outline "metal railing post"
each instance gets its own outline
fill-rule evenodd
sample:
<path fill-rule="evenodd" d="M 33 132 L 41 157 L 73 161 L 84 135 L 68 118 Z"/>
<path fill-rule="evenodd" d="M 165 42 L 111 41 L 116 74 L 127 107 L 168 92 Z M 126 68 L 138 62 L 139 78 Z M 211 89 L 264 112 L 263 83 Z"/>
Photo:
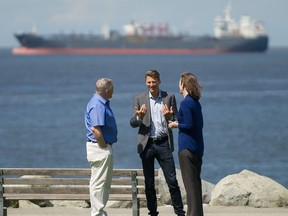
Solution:
<path fill-rule="evenodd" d="M 137 177 L 137 171 L 133 171 L 131 172 L 132 192 L 132 215 L 134 216 L 138 216 L 140 215 L 139 206 L 138 191 L 137 184 L 138 186 Z"/>
<path fill-rule="evenodd" d="M 0 216 L 7 216 L 7 210 L 4 203 L 4 199 L 3 195 L 4 191 L 3 184 L 4 183 L 3 180 L 3 170 L 0 170 Z"/>

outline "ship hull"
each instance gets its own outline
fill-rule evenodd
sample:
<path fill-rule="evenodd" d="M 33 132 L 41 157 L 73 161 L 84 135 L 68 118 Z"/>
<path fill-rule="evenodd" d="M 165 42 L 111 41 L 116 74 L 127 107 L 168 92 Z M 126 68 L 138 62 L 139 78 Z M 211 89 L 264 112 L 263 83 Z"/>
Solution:
<path fill-rule="evenodd" d="M 13 48 L 11 52 L 15 55 L 24 55 L 59 54 L 77 54 L 90 55 L 94 54 L 95 55 L 99 54 L 104 55 L 109 55 L 113 54 L 115 55 L 144 54 L 142 55 L 149 54 L 166 54 L 164 55 L 171 54 L 169 55 L 178 54 L 212 54 L 221 53 L 224 51 L 213 49 L 151 49 L 137 48 L 139 49 L 131 48 L 95 48 L 32 48 L 21 47 L 17 48 Z"/>
<path fill-rule="evenodd" d="M 268 44 L 268 36 L 263 36 L 250 39 L 239 37 L 229 37 L 218 39 L 206 36 L 200 37 L 185 36 L 181 37 L 120 37 L 107 39 L 97 36 L 89 35 L 91 36 L 80 35 L 66 36 L 60 35 L 56 36 L 44 37 L 31 34 L 19 34 L 15 36 L 22 46 L 15 48 L 11 51 L 16 55 L 26 55 L 49 54 L 197 54 L 212 53 L 235 52 L 263 52 L 267 50 Z"/>

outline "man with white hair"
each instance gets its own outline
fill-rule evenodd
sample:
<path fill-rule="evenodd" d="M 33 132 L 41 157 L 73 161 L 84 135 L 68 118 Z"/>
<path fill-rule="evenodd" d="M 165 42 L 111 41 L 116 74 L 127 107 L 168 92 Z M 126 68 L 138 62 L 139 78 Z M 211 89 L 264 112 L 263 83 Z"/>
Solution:
<path fill-rule="evenodd" d="M 91 167 L 91 176 L 89 188 L 90 190 L 91 216 L 103 216 L 107 215 L 104 208 L 108 200 L 111 186 L 113 166 L 112 144 L 117 142 L 117 127 L 115 118 L 112 110 L 109 105 L 109 99 L 112 98 L 114 88 L 112 79 L 102 78 L 96 82 L 96 92 L 90 100 L 87 106 L 85 114 L 85 124 L 88 131 L 86 136 L 87 140 L 86 145 L 87 155 L 87 159 Z"/>

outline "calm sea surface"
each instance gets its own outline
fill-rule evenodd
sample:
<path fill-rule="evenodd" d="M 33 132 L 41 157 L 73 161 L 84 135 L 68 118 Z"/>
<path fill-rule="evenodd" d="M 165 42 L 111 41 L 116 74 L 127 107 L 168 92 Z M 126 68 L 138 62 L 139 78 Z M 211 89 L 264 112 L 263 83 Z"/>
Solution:
<path fill-rule="evenodd" d="M 149 69 L 157 69 L 161 74 L 161 88 L 176 94 L 178 106 L 182 98 L 178 91 L 178 81 L 180 73 L 187 71 L 195 72 L 203 87 L 201 100 L 204 118 L 204 131 L 205 151 L 203 161 L 202 179 L 216 183 L 227 175 L 237 173 L 245 169 L 267 176 L 288 187 L 288 62 L 288 49 L 271 49 L 266 53 L 240 54 L 198 55 L 125 55 L 121 56 L 83 55 L 21 56 L 13 56 L 8 51 L 0 50 L 0 167 L 90 167 L 86 161 L 85 140 L 84 111 L 87 103 L 95 91 L 95 81 L 101 77 L 108 77 L 114 80 L 115 92 L 110 102 L 116 116 L 119 131 L 118 142 L 114 145 L 115 161 L 115 168 L 141 168 L 140 160 L 136 150 L 136 137 L 137 129 L 132 129 L 129 124 L 133 106 L 133 97 L 138 93 L 146 90 L 144 78 L 144 73 Z M 176 147 L 175 158 L 177 167 L 179 168 Z M 177 148 L 177 129 L 174 132 Z"/>

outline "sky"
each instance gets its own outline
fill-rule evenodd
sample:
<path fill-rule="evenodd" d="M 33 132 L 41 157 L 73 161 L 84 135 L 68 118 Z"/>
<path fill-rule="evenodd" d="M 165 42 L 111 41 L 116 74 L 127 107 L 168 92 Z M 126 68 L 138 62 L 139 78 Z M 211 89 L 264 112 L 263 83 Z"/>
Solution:
<path fill-rule="evenodd" d="M 100 34 L 101 30 L 104 25 L 109 25 L 110 29 L 114 29 L 123 32 L 123 25 L 128 24 L 133 20 L 140 23 L 169 24 L 170 29 L 174 32 L 188 33 L 192 35 L 213 35 L 214 19 L 218 16 L 223 14 L 225 7 L 229 2 L 232 7 L 232 16 L 235 20 L 239 20 L 242 15 L 249 15 L 254 19 L 260 21 L 267 29 L 269 36 L 269 47 L 288 47 L 288 0 L 177 0 L 88 0 L 0 0 L 0 47 L 14 47 L 19 46 L 13 35 L 14 33 L 25 32 L 29 32 L 33 27 L 39 34 L 68 33 L 96 33 Z"/>

